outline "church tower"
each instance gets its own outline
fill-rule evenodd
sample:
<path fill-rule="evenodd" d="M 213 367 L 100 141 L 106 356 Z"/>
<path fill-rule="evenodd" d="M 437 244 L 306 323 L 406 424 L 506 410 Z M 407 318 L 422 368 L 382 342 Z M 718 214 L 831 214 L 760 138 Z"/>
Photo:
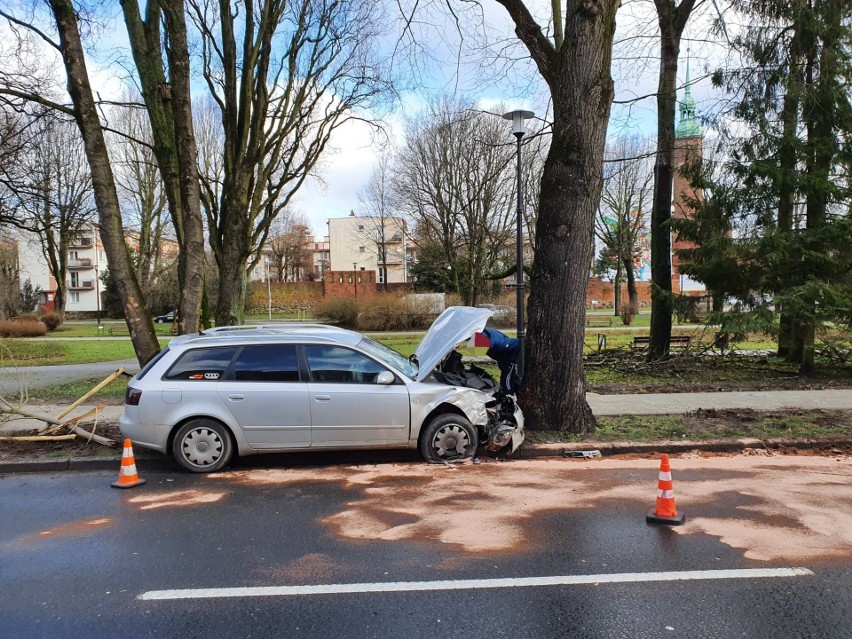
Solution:
<path fill-rule="evenodd" d="M 691 94 L 689 63 L 689 57 L 687 58 L 686 80 L 683 100 L 680 103 L 680 118 L 676 130 L 674 152 L 673 219 L 689 218 L 693 212 L 688 201 L 692 199 L 703 200 L 703 192 L 692 188 L 688 179 L 681 174 L 682 167 L 702 158 L 703 131 L 696 118 L 696 103 Z M 701 294 L 706 290 L 703 284 L 692 280 L 685 275 L 681 275 L 679 267 L 680 261 L 675 252 L 680 249 L 691 248 L 695 246 L 692 242 L 679 240 L 675 232 L 672 238 L 672 289 L 674 293 Z"/>

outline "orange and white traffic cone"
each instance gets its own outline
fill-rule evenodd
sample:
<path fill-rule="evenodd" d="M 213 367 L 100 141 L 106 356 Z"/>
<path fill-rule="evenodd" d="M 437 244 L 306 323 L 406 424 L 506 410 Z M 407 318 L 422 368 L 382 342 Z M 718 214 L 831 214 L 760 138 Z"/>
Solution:
<path fill-rule="evenodd" d="M 116 488 L 131 488 L 146 483 L 146 479 L 140 479 L 137 473 L 134 456 L 132 448 L 132 443 L 130 439 L 124 439 L 123 452 L 121 465 L 118 480 L 110 485 Z"/>
<path fill-rule="evenodd" d="M 647 514 L 646 521 L 648 523 L 668 525 L 680 525 L 684 523 L 685 515 L 677 512 L 674 497 L 673 485 L 668 454 L 662 454 L 661 458 L 656 503 L 656 507 Z"/>

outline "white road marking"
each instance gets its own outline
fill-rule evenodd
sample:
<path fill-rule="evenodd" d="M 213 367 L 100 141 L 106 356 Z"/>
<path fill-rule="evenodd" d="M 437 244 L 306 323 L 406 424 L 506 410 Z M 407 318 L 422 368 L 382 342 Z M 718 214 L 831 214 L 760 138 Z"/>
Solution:
<path fill-rule="evenodd" d="M 254 597 L 320 595 L 459 590 L 617 583 L 734 579 L 775 578 L 814 575 L 811 570 L 801 567 L 795 568 L 747 569 L 629 573 L 512 578 L 399 582 L 362 583 L 288 586 L 182 589 L 149 591 L 137 596 L 141 600 L 159 600 Z"/>

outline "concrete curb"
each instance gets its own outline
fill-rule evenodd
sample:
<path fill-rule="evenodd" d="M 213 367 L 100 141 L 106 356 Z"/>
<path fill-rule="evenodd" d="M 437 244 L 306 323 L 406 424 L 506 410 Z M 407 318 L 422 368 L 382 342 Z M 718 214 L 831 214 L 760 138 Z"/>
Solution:
<path fill-rule="evenodd" d="M 844 436 L 818 439 L 796 438 L 777 438 L 767 439 L 747 438 L 720 440 L 696 441 L 614 442 L 593 442 L 571 443 L 536 444 L 522 446 L 515 454 L 516 458 L 525 459 L 568 456 L 575 451 L 597 450 L 604 456 L 627 454 L 681 453 L 694 451 L 711 452 L 734 452 L 750 449 L 761 449 L 775 450 L 783 448 L 802 450 L 823 449 L 837 447 L 852 447 L 852 439 Z"/>
<path fill-rule="evenodd" d="M 783 448 L 798 450 L 819 450 L 837 447 L 852 448 L 852 439 L 845 437 L 814 439 L 799 438 L 789 439 L 778 438 L 765 440 L 753 438 L 701 441 L 610 442 L 556 443 L 547 444 L 541 443 L 524 445 L 511 457 L 515 459 L 529 459 L 570 456 L 573 451 L 597 450 L 604 456 L 631 454 L 679 453 L 696 451 L 707 452 L 736 452 L 748 449 L 760 449 L 775 450 Z M 11 461 L 0 461 L 0 474 L 100 470 L 119 470 L 121 455 L 108 456 Z M 167 455 L 153 456 L 135 456 L 136 464 L 145 471 L 154 470 L 179 470 L 177 464 Z"/>
<path fill-rule="evenodd" d="M 47 460 L 43 459 L 35 460 L 0 461 L 0 474 L 38 472 L 86 471 L 93 470 L 114 470 L 118 473 L 121 461 L 120 451 L 115 457 L 108 456 L 86 457 L 66 457 Z M 171 458 L 166 456 L 152 457 L 134 455 L 137 465 L 142 465 L 145 470 L 174 470 L 178 467 Z"/>

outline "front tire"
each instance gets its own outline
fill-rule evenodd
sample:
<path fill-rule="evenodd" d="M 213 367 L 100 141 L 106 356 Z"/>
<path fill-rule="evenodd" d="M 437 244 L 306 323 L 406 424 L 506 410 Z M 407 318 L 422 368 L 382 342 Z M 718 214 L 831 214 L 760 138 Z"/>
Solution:
<path fill-rule="evenodd" d="M 420 451 L 426 461 L 430 463 L 442 463 L 471 457 L 475 452 L 478 446 L 478 433 L 469 420 L 460 415 L 450 413 L 437 416 L 429 422 L 422 434 L 420 440 Z"/>
<path fill-rule="evenodd" d="M 201 473 L 208 473 L 217 471 L 227 465 L 233 455 L 233 443 L 229 433 L 226 428 L 217 422 L 209 419 L 194 419 L 183 425 L 175 435 L 172 445 L 173 456 L 182 467 L 192 472 Z"/>

